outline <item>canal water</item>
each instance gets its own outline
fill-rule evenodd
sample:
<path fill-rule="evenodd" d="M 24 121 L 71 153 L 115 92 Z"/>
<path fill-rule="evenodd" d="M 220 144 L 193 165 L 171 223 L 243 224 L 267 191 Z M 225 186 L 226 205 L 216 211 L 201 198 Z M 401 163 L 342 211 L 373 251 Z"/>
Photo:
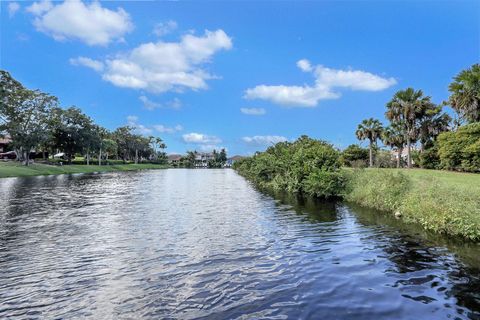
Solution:
<path fill-rule="evenodd" d="M 458 243 L 423 233 L 383 214 L 340 202 L 323 202 L 272 196 L 260 192 L 232 170 L 171 170 L 0 179 L 0 319 L 67 319 L 80 318 L 103 319 L 428 319 L 480 319 L 480 249 L 479 245 Z"/>

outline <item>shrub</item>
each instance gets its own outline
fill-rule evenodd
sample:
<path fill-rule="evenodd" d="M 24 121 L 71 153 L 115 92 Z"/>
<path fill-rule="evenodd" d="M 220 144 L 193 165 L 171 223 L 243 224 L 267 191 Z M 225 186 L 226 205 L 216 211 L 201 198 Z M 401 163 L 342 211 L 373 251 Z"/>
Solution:
<path fill-rule="evenodd" d="M 261 187 L 269 188 L 278 191 L 285 191 L 322 197 L 332 197 L 341 194 L 343 187 L 343 179 L 339 171 L 340 164 L 339 159 L 340 154 L 332 145 L 322 141 L 312 139 L 306 136 L 303 136 L 294 142 L 281 142 L 269 148 L 264 152 L 258 153 L 251 158 L 247 158 L 235 163 L 234 168 L 241 174 Z"/>
<path fill-rule="evenodd" d="M 369 160 L 369 149 L 363 148 L 356 144 L 352 144 L 347 147 L 342 153 L 340 158 L 340 162 L 345 166 L 354 167 L 365 167 Z"/>
<path fill-rule="evenodd" d="M 448 132 L 440 134 L 438 138 L 438 152 L 440 160 L 440 166 L 445 169 L 452 170 L 458 170 L 474 172 L 480 171 L 480 123 L 477 122 L 460 127 L 456 132 Z"/>

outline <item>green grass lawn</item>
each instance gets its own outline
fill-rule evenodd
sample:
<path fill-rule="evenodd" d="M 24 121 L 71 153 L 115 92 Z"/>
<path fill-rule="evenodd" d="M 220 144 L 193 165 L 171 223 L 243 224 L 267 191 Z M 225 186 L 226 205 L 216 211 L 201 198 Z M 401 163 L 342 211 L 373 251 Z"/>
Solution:
<path fill-rule="evenodd" d="M 401 172 L 409 177 L 414 181 L 418 183 L 419 182 L 432 179 L 436 180 L 441 184 L 445 186 L 460 190 L 464 190 L 467 192 L 478 192 L 480 197 L 480 174 L 468 173 L 455 172 L 449 171 L 433 170 L 419 169 L 382 169 L 387 170 Z"/>
<path fill-rule="evenodd" d="M 480 241 L 480 174 L 462 173 L 433 170 L 411 169 L 376 169 L 355 170 L 346 169 L 348 185 L 345 197 L 348 200 L 364 206 L 391 212 L 399 212 L 405 222 L 418 223 L 428 230 L 453 236 L 457 236 L 473 240 Z"/>
<path fill-rule="evenodd" d="M 115 171 L 126 171 L 148 169 L 160 169 L 167 168 L 167 165 L 151 164 L 127 164 L 105 165 L 100 166 L 96 165 L 67 165 L 61 166 L 41 164 L 32 164 L 28 166 L 24 166 L 17 162 L 9 161 L 7 162 L 0 162 L 0 178 L 11 177 L 33 176 L 44 175 L 66 174 L 79 173 L 106 172 Z"/>

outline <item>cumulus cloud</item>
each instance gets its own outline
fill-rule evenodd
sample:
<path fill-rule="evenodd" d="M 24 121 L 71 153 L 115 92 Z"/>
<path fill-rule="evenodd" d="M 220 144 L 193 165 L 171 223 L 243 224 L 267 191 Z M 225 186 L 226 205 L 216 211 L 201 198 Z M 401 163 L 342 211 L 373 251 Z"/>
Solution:
<path fill-rule="evenodd" d="M 188 133 L 183 135 L 182 137 L 184 141 L 184 142 L 188 143 L 199 144 L 210 145 L 214 145 L 222 142 L 221 139 L 215 136 L 207 135 L 206 134 L 191 132 L 193 133 Z"/>
<path fill-rule="evenodd" d="M 343 70 L 328 68 L 321 65 L 313 66 L 307 59 L 302 59 L 297 62 L 297 66 L 304 72 L 312 73 L 315 78 L 314 85 L 293 86 L 281 85 L 259 85 L 253 88 L 247 89 L 244 96 L 247 99 L 260 99 L 270 101 L 276 104 L 297 107 L 313 107 L 317 106 L 320 100 L 331 99 L 336 99 L 340 97 L 341 93 L 333 89 L 344 88 L 353 90 L 372 91 L 381 91 L 397 83 L 394 78 L 385 78 L 368 72 L 357 70 Z"/>
<path fill-rule="evenodd" d="M 262 146 L 272 145 L 277 143 L 286 141 L 288 140 L 286 137 L 274 135 L 270 135 L 264 136 L 257 135 L 255 136 L 249 137 L 247 136 L 242 138 L 243 141 L 249 144 L 257 145 Z"/>
<path fill-rule="evenodd" d="M 264 115 L 266 114 L 266 110 L 263 108 L 240 108 L 241 113 L 248 115 L 256 115 L 254 116 Z"/>
<path fill-rule="evenodd" d="M 95 60 L 85 57 L 78 57 L 76 58 L 72 58 L 69 60 L 70 64 L 74 65 L 75 66 L 84 66 L 92 69 L 98 72 L 100 72 L 104 69 L 104 65 L 101 61 Z"/>
<path fill-rule="evenodd" d="M 110 10 L 101 6 L 100 2 L 95 1 L 89 4 L 85 4 L 79 0 L 67 0 L 62 3 L 55 5 L 49 0 L 39 1 L 34 3 L 26 9 L 35 16 L 33 23 L 37 30 L 46 34 L 58 41 L 63 41 L 69 39 L 74 39 L 79 40 L 89 45 L 106 45 L 115 40 L 123 40 L 123 35 L 132 30 L 133 26 L 129 14 L 121 8 L 114 10 Z"/>
<path fill-rule="evenodd" d="M 155 130 L 156 131 L 160 133 L 168 133 L 170 134 L 184 130 L 182 129 L 184 128 L 180 125 L 177 125 L 173 127 L 169 127 L 162 125 L 154 125 L 153 127 Z"/>
<path fill-rule="evenodd" d="M 172 134 L 183 130 L 183 126 L 179 125 L 174 126 L 170 127 L 160 124 L 155 125 L 151 126 L 146 126 L 142 124 L 139 123 L 139 119 L 138 116 L 130 115 L 131 116 L 127 116 L 127 122 L 128 126 L 132 127 L 136 133 L 143 135 L 150 135 L 155 132 L 162 133 Z"/>
<path fill-rule="evenodd" d="M 210 31 L 206 30 L 203 36 L 197 36 L 190 34 L 184 35 L 179 42 L 165 42 L 161 41 L 145 43 L 126 53 L 122 53 L 104 61 L 105 69 L 102 73 L 102 78 L 116 86 L 125 88 L 138 89 L 157 94 L 169 91 L 181 92 L 187 89 L 195 90 L 206 89 L 207 85 L 206 80 L 216 78 L 202 68 L 205 64 L 211 62 L 213 55 L 221 50 L 229 50 L 232 46 L 232 39 L 222 30 Z"/>
<path fill-rule="evenodd" d="M 139 118 L 138 117 L 133 115 L 129 115 L 128 117 L 127 115 L 127 122 L 128 126 L 132 127 L 137 134 L 146 135 L 148 135 L 152 133 L 154 131 L 150 128 L 146 127 L 146 126 L 139 123 L 138 122 Z"/>
<path fill-rule="evenodd" d="M 16 2 L 10 2 L 8 5 L 8 13 L 10 18 L 12 18 L 20 8 L 20 5 Z"/>
<path fill-rule="evenodd" d="M 176 21 L 170 20 L 169 21 L 157 23 L 154 28 L 153 33 L 158 36 L 163 36 L 172 32 L 176 29 L 178 25 L 177 25 Z"/>
<path fill-rule="evenodd" d="M 173 99 L 164 103 L 161 103 L 150 100 L 147 96 L 143 95 L 142 94 L 139 98 L 139 99 L 143 104 L 145 109 L 152 111 L 152 110 L 164 108 L 165 109 L 180 109 L 182 105 L 182 103 L 180 99 L 176 98 Z"/>

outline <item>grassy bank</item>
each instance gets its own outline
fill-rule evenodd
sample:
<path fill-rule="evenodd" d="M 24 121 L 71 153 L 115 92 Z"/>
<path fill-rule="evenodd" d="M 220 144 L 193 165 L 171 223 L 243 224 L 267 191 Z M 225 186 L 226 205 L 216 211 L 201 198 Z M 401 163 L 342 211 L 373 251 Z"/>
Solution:
<path fill-rule="evenodd" d="M 359 204 L 363 206 L 391 212 L 399 212 L 403 220 L 408 223 L 418 223 L 428 230 L 452 236 L 461 237 L 480 242 L 480 175 L 442 171 L 413 169 L 414 170 L 382 169 L 375 169 L 353 170 L 346 169 L 347 183 L 345 194 L 345 199 Z"/>
<path fill-rule="evenodd" d="M 104 165 L 100 166 L 96 165 L 67 165 L 61 166 L 41 164 L 32 164 L 27 167 L 15 162 L 0 162 L 0 178 L 11 177 L 33 176 L 44 175 L 69 174 L 76 173 L 108 172 L 113 171 L 127 171 L 149 169 L 161 169 L 166 168 L 169 166 L 156 164 L 126 164 Z"/>

